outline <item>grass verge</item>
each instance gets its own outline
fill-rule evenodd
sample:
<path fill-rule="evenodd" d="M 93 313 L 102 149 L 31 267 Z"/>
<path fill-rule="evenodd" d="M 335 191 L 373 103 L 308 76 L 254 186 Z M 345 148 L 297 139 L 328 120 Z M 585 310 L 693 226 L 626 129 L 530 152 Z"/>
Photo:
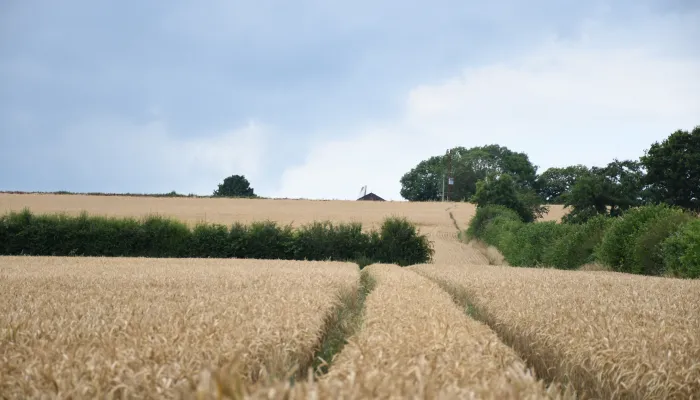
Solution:
<path fill-rule="evenodd" d="M 316 377 L 327 373 L 334 360 L 335 355 L 339 353 L 347 343 L 347 339 L 355 334 L 361 327 L 363 319 L 365 300 L 376 284 L 375 280 L 367 271 L 361 271 L 358 291 L 344 290 L 337 295 L 338 304 L 332 312 L 327 317 L 322 341 L 310 364 L 300 369 L 297 379 L 307 377 L 308 368 L 312 368 Z"/>

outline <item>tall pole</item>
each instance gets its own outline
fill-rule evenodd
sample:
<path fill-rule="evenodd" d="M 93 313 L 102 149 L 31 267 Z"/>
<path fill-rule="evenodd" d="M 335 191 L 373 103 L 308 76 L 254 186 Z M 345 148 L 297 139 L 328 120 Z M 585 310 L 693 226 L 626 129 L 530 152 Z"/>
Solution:
<path fill-rule="evenodd" d="M 445 200 L 445 186 L 446 174 L 447 173 L 443 172 L 442 185 L 442 193 L 441 191 L 442 202 L 446 201 Z"/>
<path fill-rule="evenodd" d="M 448 151 L 448 173 L 447 171 L 448 179 L 448 190 L 447 201 L 450 201 L 453 183 L 452 168 L 452 153 L 451 149 L 449 150 Z"/>

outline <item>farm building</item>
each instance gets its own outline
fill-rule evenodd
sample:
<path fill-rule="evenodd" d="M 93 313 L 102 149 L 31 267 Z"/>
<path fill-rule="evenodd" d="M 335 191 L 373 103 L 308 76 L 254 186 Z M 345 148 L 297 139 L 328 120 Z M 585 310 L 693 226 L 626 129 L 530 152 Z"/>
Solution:
<path fill-rule="evenodd" d="M 385 201 L 384 199 L 377 195 L 373 193 L 369 193 L 359 198 L 358 201 Z"/>

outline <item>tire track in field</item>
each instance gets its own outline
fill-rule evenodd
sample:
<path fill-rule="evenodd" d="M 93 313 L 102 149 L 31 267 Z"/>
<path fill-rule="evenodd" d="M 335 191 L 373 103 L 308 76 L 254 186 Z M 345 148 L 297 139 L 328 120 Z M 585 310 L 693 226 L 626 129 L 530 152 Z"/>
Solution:
<path fill-rule="evenodd" d="M 490 260 L 472 243 L 465 243 L 459 238 L 459 234 L 462 229 L 459 224 L 452 211 L 456 209 L 458 205 L 454 205 L 445 209 L 446 216 L 445 221 L 439 225 L 433 227 L 425 234 L 433 243 L 435 251 L 433 262 L 436 264 L 465 264 L 488 265 Z"/>

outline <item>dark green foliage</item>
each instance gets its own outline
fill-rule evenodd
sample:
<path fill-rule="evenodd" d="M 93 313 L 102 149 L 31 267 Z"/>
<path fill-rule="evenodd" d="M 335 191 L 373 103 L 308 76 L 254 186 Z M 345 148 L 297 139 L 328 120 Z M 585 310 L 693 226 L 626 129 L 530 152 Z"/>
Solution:
<path fill-rule="evenodd" d="M 466 235 L 468 239 L 481 238 L 484 234 L 487 224 L 497 217 L 502 216 L 506 218 L 521 222 L 521 220 L 517 213 L 507 207 L 499 205 L 489 205 L 477 208 L 475 216 L 472 218 L 466 231 Z"/>
<path fill-rule="evenodd" d="M 0 253 L 5 255 L 96 256 L 153 257 L 240 258 L 357 261 L 362 267 L 375 262 L 408 265 L 429 262 L 433 254 L 432 246 L 427 237 L 418 233 L 415 226 L 404 218 L 387 218 L 379 231 L 363 232 L 361 224 L 355 223 L 334 225 L 329 222 L 313 223 L 296 230 L 289 226 L 279 226 L 273 221 L 255 222 L 247 226 L 237 223 L 231 226 L 199 224 L 191 229 L 181 222 L 157 216 L 151 216 L 142 220 L 109 218 L 84 214 L 75 217 L 62 214 L 46 215 L 34 215 L 28 210 L 6 214 L 0 217 Z"/>
<path fill-rule="evenodd" d="M 434 253 L 432 246 L 426 236 L 418 234 L 416 227 L 405 218 L 395 217 L 391 217 L 384 220 L 379 233 L 379 240 L 375 257 L 379 262 L 386 263 L 393 263 L 403 266 L 428 262 Z"/>
<path fill-rule="evenodd" d="M 249 181 L 242 175 L 233 175 L 224 179 L 224 180 L 213 193 L 213 197 L 256 197 L 254 189 L 250 187 Z"/>
<path fill-rule="evenodd" d="M 233 243 L 230 239 L 230 232 L 226 226 L 218 224 L 198 224 L 192 232 L 191 241 L 189 247 L 189 255 L 194 257 L 201 254 L 205 254 L 210 258 L 227 258 L 232 257 L 235 251 Z"/>
<path fill-rule="evenodd" d="M 623 161 L 615 160 L 602 168 L 594 167 L 588 172 L 582 171 L 569 193 L 563 194 L 564 205 L 573 209 L 563 218 L 563 222 L 574 223 L 582 223 L 596 215 L 620 216 L 623 212 L 633 207 L 639 206 L 644 203 L 644 174 L 641 168 L 641 164 L 635 161 Z"/>
<path fill-rule="evenodd" d="M 640 273 L 646 275 L 662 275 L 664 271 L 663 249 L 661 245 L 664 241 L 681 228 L 686 223 L 692 220 L 694 216 L 675 209 L 672 214 L 659 216 L 652 219 L 641 228 L 636 239 L 632 244 L 631 252 L 632 262 Z"/>
<path fill-rule="evenodd" d="M 693 210 L 700 211 L 700 126 L 696 126 L 691 132 L 680 130 L 676 131 L 661 143 L 655 142 L 645 154 L 640 159 L 647 171 L 645 183 L 651 186 L 651 193 L 654 201 L 661 202 Z"/>
<path fill-rule="evenodd" d="M 418 165 L 402 176 L 400 180 L 402 187 L 400 193 L 402 197 L 410 201 L 432 201 L 439 200 L 444 170 L 443 162 L 443 158 L 435 156 L 420 162 Z"/>
<path fill-rule="evenodd" d="M 700 219 L 697 218 L 685 224 L 678 230 L 670 235 L 661 245 L 665 269 L 667 273 L 673 276 L 684 278 L 700 278 Z"/>
<path fill-rule="evenodd" d="M 263 259 L 294 259 L 295 255 L 294 246 L 295 239 L 293 230 L 291 226 L 279 227 L 275 221 L 263 221 L 261 222 L 254 222 L 248 227 L 245 250 L 243 254 L 243 258 Z"/>
<path fill-rule="evenodd" d="M 536 184 L 538 194 L 545 203 L 552 204 L 560 204 L 564 202 L 564 196 L 570 192 L 579 177 L 589 172 L 588 167 L 581 165 L 576 165 L 563 168 L 550 168 L 538 176 Z"/>
<path fill-rule="evenodd" d="M 526 154 L 514 152 L 505 147 L 494 145 L 469 148 L 456 147 L 449 150 L 449 155 L 434 156 L 427 160 L 421 161 L 418 165 L 402 176 L 401 181 L 401 196 L 410 201 L 425 201 L 438 200 L 442 197 L 443 182 L 448 190 L 446 173 L 448 169 L 449 160 L 451 160 L 452 174 L 454 184 L 449 192 L 449 200 L 460 201 L 465 201 L 471 198 L 476 192 L 477 181 L 485 179 L 489 174 L 508 174 L 512 176 L 518 189 L 534 189 L 536 177 L 536 168 L 530 161 Z"/>
<path fill-rule="evenodd" d="M 354 223 L 335 225 L 329 222 L 314 222 L 300 228 L 297 233 L 295 246 L 296 258 L 305 258 L 308 260 L 322 260 L 330 258 L 336 260 L 358 259 L 367 257 L 366 253 L 372 244 L 370 236 L 362 232 L 362 225 L 359 223 Z"/>
<path fill-rule="evenodd" d="M 176 258 L 188 256 L 188 248 L 191 241 L 191 231 L 184 223 L 174 220 L 158 216 L 153 216 L 145 219 L 141 225 L 141 230 L 138 245 L 142 251 L 142 255 L 146 257 L 174 257 Z M 87 238 L 81 238 L 81 240 L 87 240 L 92 239 L 99 240 L 101 237 L 101 233 L 95 232 Z M 91 223 L 90 219 L 96 217 L 89 217 L 85 214 L 85 223 L 87 227 Z M 111 225 L 108 220 L 104 220 L 105 225 Z M 115 222 L 118 227 L 120 222 L 117 218 Z M 101 255 L 95 251 L 96 256 Z M 128 248 L 124 250 L 128 253 Z"/>
<path fill-rule="evenodd" d="M 573 269 L 585 264 L 595 262 L 594 250 L 602 240 L 603 235 L 615 219 L 601 215 L 593 217 L 583 224 L 563 224 L 559 235 L 550 245 L 545 248 L 541 263 L 545 265 L 561 269 Z"/>
<path fill-rule="evenodd" d="M 611 226 L 606 232 L 600 245 L 595 251 L 597 259 L 614 270 L 619 272 L 642 273 L 642 269 L 640 265 L 636 264 L 633 253 L 635 243 L 643 231 L 647 224 L 656 219 L 668 218 L 681 211 L 679 211 L 664 204 L 656 205 L 635 208 L 628 211 Z"/>
<path fill-rule="evenodd" d="M 518 189 L 515 180 L 508 174 L 490 175 L 484 180 L 477 182 L 476 194 L 470 199 L 479 207 L 483 207 L 489 205 L 499 205 L 504 206 L 516 212 L 524 222 L 531 222 L 540 217 L 547 211 L 547 208 L 539 205 L 539 197 L 531 190 Z"/>
<path fill-rule="evenodd" d="M 501 234 L 502 253 L 506 261 L 513 266 L 538 266 L 542 265 L 542 258 L 548 246 L 568 228 L 551 220 L 547 222 L 529 223 L 518 226 L 510 225 L 510 232 Z"/>

